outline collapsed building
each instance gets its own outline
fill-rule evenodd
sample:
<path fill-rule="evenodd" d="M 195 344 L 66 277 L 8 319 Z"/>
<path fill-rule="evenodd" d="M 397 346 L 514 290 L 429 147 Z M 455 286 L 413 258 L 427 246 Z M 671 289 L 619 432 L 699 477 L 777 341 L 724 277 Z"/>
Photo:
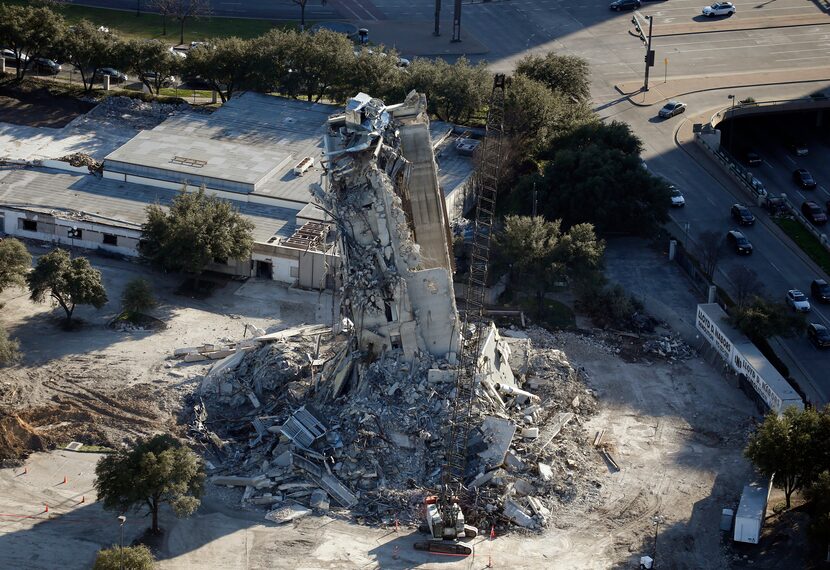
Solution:
<path fill-rule="evenodd" d="M 259 330 L 254 338 L 223 347 L 199 347 L 178 351 L 185 359 L 197 360 L 207 353 L 222 357 L 203 378 L 195 410 L 192 434 L 205 445 L 214 484 L 244 487 L 242 502 L 268 506 L 268 518 L 281 523 L 316 509 L 343 508 L 362 520 L 420 522 L 424 497 L 437 488 L 447 455 L 462 333 L 454 296 L 451 239 L 429 134 L 425 96 L 412 91 L 401 104 L 389 105 L 362 93 L 348 101 L 344 112 L 330 116 L 324 141 L 327 186 L 315 196 L 336 225 L 341 257 L 340 315 L 334 325 L 314 325 L 267 334 Z M 582 416 L 593 411 L 593 398 L 564 354 L 545 343 L 537 346 L 521 330 L 502 335 L 493 324 L 478 324 L 483 328 L 474 387 L 473 428 L 468 438 L 465 483 L 467 520 L 481 528 L 506 521 L 534 529 L 547 524 L 559 501 L 573 500 L 576 481 L 591 475 L 552 442 L 562 433 L 583 441 Z"/>

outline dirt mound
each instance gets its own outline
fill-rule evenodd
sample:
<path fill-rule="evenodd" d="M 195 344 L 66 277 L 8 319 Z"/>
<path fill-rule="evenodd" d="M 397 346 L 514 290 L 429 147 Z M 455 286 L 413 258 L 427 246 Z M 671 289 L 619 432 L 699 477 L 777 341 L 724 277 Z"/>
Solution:
<path fill-rule="evenodd" d="M 32 452 L 46 449 L 48 445 L 48 439 L 43 437 L 38 430 L 30 425 L 17 414 L 11 413 L 0 418 L 0 463 L 23 458 Z"/>

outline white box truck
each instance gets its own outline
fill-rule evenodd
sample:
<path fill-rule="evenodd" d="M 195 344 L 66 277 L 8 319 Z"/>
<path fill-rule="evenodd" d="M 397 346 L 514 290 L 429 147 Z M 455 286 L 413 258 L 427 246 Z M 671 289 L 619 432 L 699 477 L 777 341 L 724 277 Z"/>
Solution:
<path fill-rule="evenodd" d="M 733 539 L 737 542 L 742 542 L 752 544 L 758 544 L 761 530 L 765 518 L 768 500 L 773 480 L 765 480 L 761 479 L 744 487 L 743 491 L 735 518 Z"/>

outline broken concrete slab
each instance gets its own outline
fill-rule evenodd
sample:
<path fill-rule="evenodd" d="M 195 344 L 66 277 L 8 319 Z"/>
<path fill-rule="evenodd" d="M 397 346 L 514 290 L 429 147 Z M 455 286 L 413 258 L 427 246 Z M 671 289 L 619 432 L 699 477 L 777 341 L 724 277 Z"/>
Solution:
<path fill-rule="evenodd" d="M 512 521 L 520 526 L 527 528 L 535 528 L 536 524 L 532 517 L 517 503 L 511 499 L 507 499 L 505 502 L 503 511 L 505 516 Z"/>
<path fill-rule="evenodd" d="M 535 439 L 539 437 L 539 427 L 524 427 L 521 432 L 521 436 L 525 439 Z"/>
<path fill-rule="evenodd" d="M 268 512 L 265 516 L 266 519 L 279 524 L 283 524 L 311 514 L 312 510 L 297 504 L 291 504 Z"/>
<path fill-rule="evenodd" d="M 266 488 L 271 486 L 271 483 L 265 475 L 260 475 L 255 477 L 227 476 L 215 476 L 211 478 L 211 482 L 216 485 L 223 486 L 250 486 L 256 489 Z"/>
<path fill-rule="evenodd" d="M 513 488 L 519 496 L 526 496 L 535 493 L 535 487 L 531 483 L 524 479 L 518 478 L 513 483 Z"/>
<path fill-rule="evenodd" d="M 329 511 L 330 505 L 328 495 L 323 489 L 318 489 L 312 492 L 310 500 L 310 506 L 314 509 L 324 511 Z"/>
<path fill-rule="evenodd" d="M 488 445 L 488 448 L 478 454 L 484 462 L 487 469 L 501 465 L 509 448 L 516 430 L 516 424 L 512 421 L 492 416 L 487 416 L 481 426 L 485 441 Z"/>
<path fill-rule="evenodd" d="M 550 465 L 545 464 L 541 462 L 537 464 L 540 478 L 545 482 L 550 482 L 553 478 L 553 471 Z"/>

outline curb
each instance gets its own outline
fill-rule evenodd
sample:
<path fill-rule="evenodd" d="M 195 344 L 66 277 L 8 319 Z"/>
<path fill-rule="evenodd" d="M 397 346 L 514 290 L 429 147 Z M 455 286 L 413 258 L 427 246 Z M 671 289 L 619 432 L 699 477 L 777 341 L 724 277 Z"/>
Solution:
<path fill-rule="evenodd" d="M 642 90 L 629 93 L 624 92 L 617 84 L 614 87 L 616 91 L 627 98 L 632 105 L 639 107 L 649 107 L 658 104 L 675 97 L 717 90 L 780 85 L 788 85 L 802 83 L 809 83 L 826 82 L 830 81 L 830 76 L 820 79 L 814 79 L 783 81 L 776 81 L 768 83 L 758 83 L 736 84 L 722 85 L 700 89 L 696 89 L 688 91 L 679 92 L 669 96 L 664 96 L 663 98 L 650 103 L 638 102 L 632 100 L 633 97 L 644 92 Z M 652 88 L 654 91 L 658 88 Z"/>

